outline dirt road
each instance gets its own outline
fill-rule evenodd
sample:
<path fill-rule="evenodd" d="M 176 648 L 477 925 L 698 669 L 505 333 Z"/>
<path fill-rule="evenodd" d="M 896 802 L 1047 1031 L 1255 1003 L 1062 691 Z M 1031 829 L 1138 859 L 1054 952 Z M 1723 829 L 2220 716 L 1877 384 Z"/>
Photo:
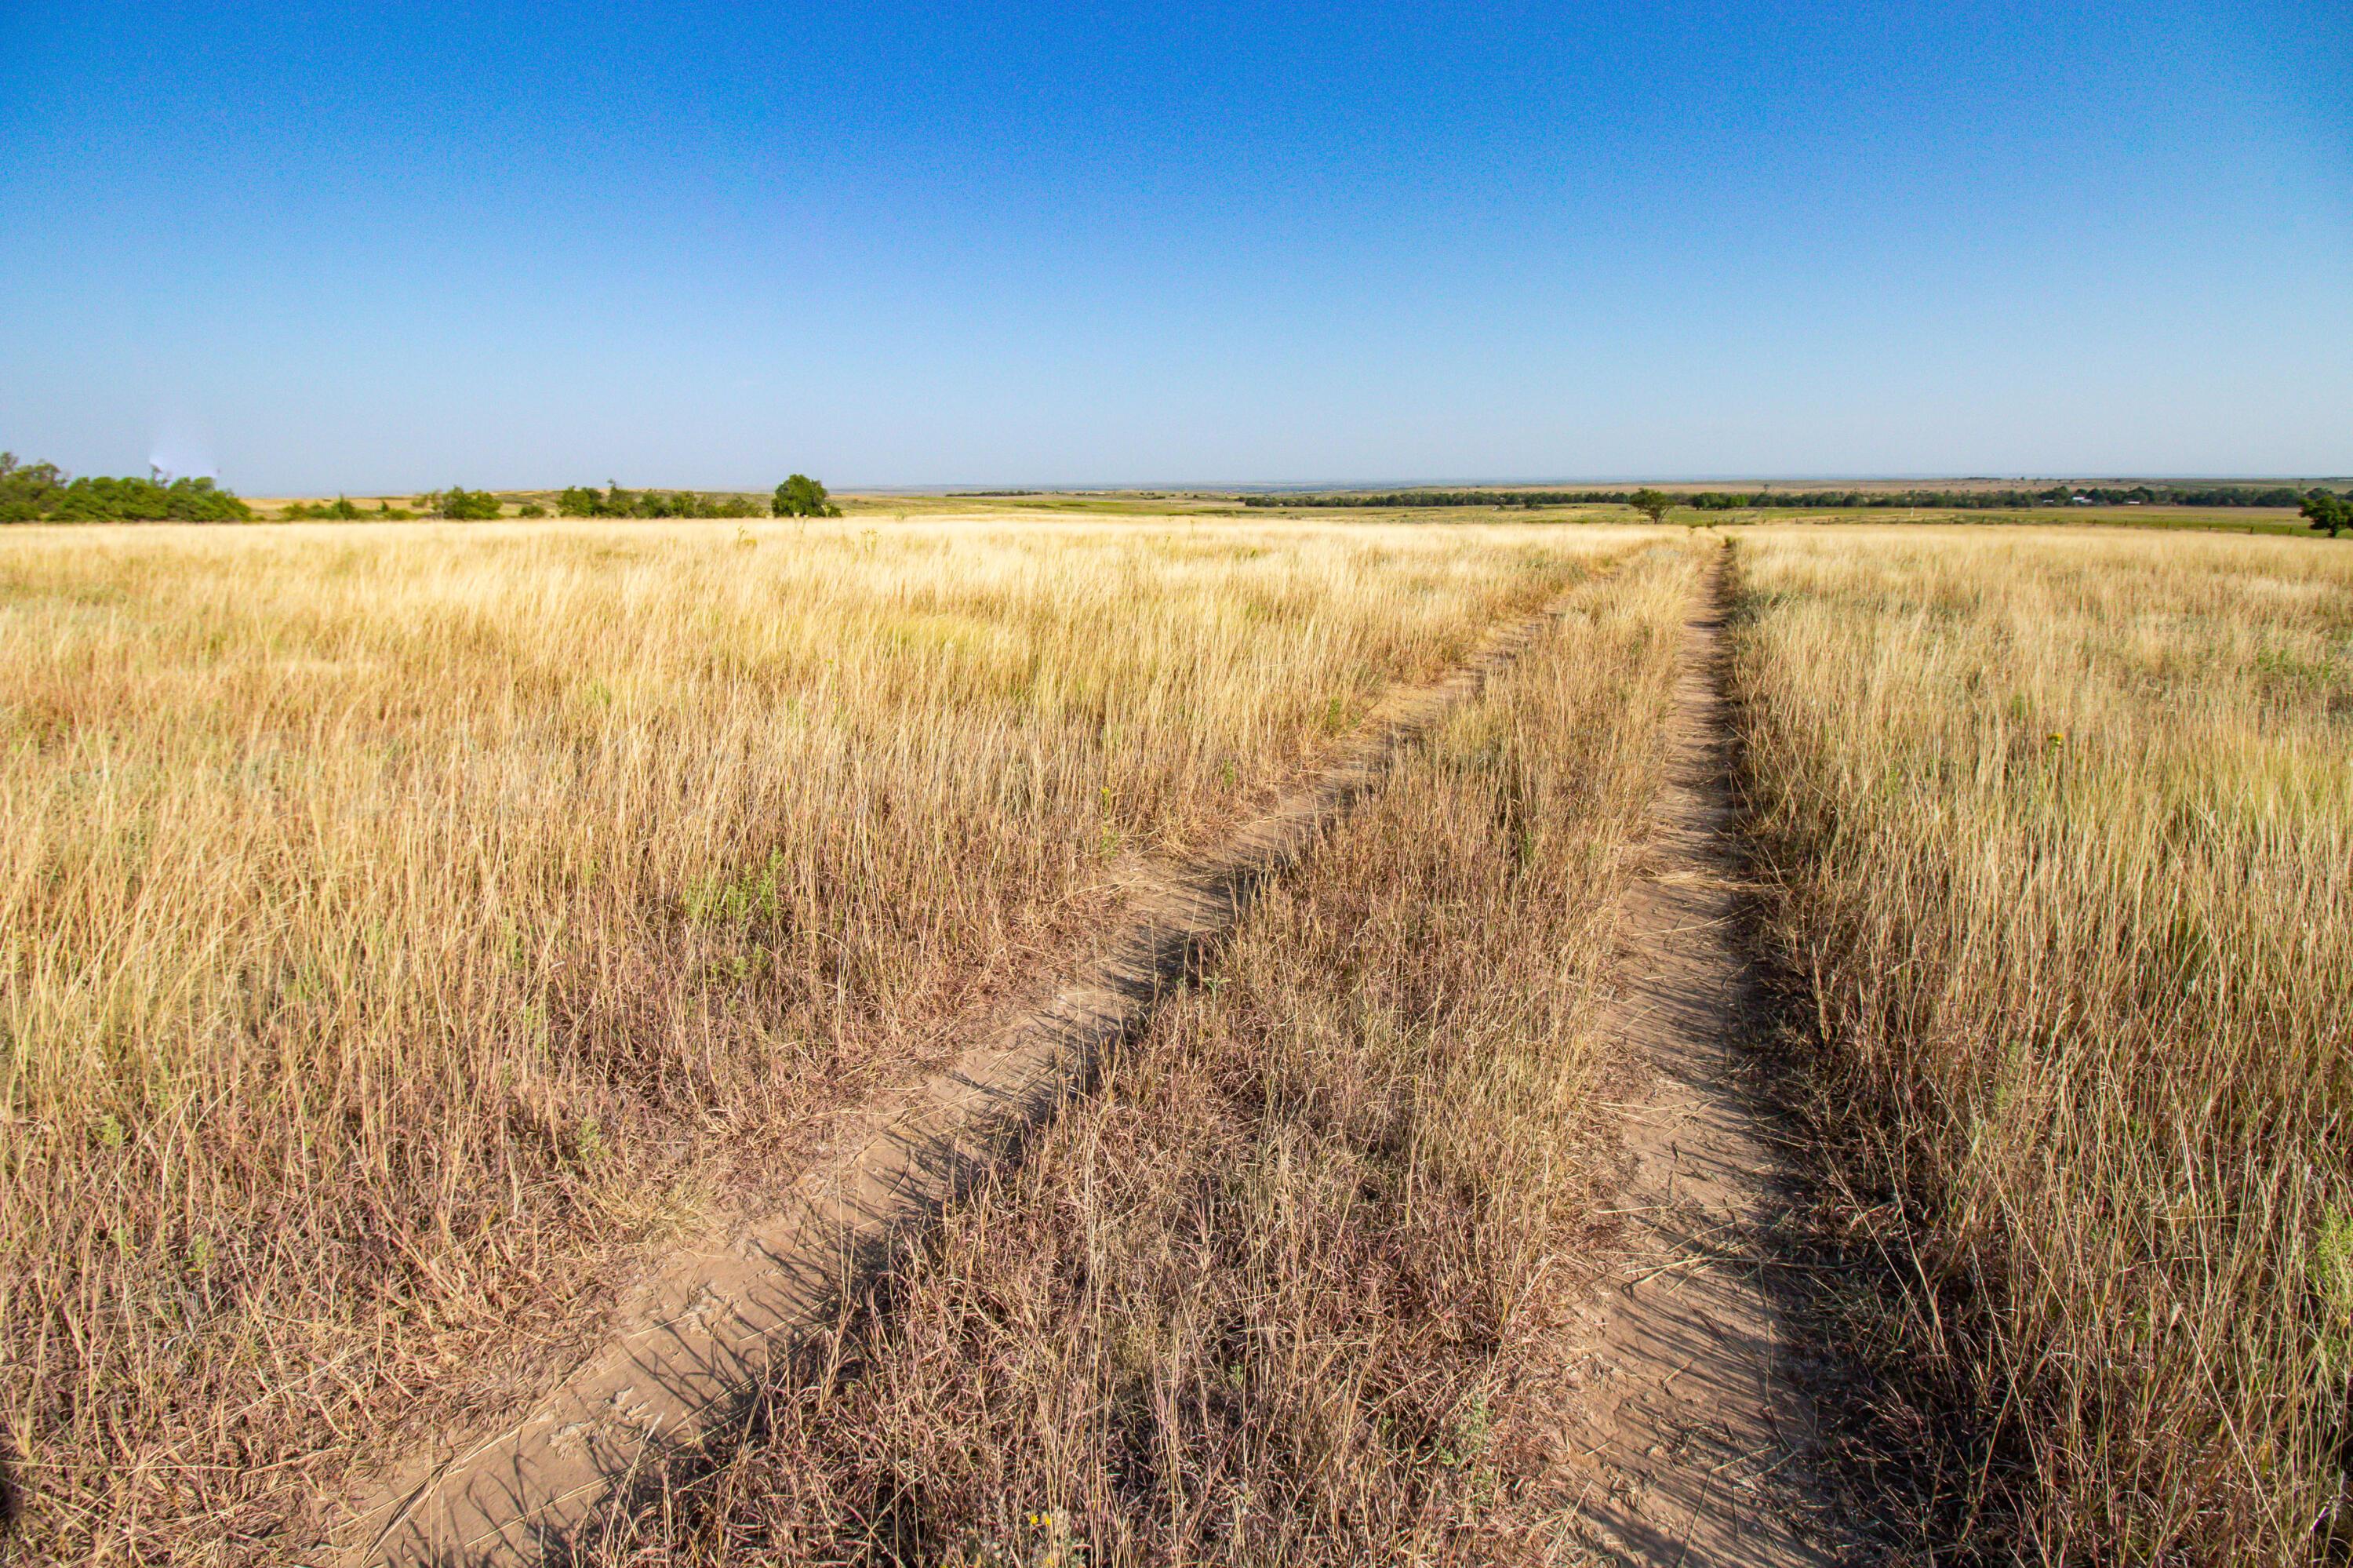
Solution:
<path fill-rule="evenodd" d="M 845 1294 L 1088 1078 L 1097 1059 L 1235 924 L 1255 888 L 1293 863 L 1383 774 L 1397 753 L 1504 669 L 1550 618 L 1551 611 L 1505 627 L 1443 681 L 1394 694 L 1321 776 L 1208 854 L 1143 878 L 1130 894 L 1127 917 L 1067 985 L 1018 1016 L 975 1027 L 976 1046 L 948 1070 L 868 1113 L 785 1210 L 671 1260 L 617 1310 L 609 1341 L 503 1430 L 450 1435 L 348 1504 L 333 1524 L 331 1556 L 346 1563 L 531 1563 L 562 1551 L 656 1452 L 724 1426 L 744 1390 L 831 1322 Z M 1839 1560 L 1810 1469 L 1811 1414 L 1790 1372 L 1792 1341 L 1770 1277 L 1782 1264 L 1770 1242 L 1778 1174 L 1767 1114 L 1745 1078 L 1740 1033 L 1752 1011 L 1748 978 L 1730 939 L 1735 892 L 1727 730 L 1718 685 L 1724 567 L 1718 562 L 1688 624 L 1670 742 L 1672 763 L 1625 921 L 1624 989 L 1610 1021 L 1629 1060 L 1625 1179 L 1611 1204 L 1626 1220 L 1623 1245 L 1599 1283 L 1592 1345 L 1562 1511 L 1602 1558 L 1635 1564 L 1817 1564 Z"/>

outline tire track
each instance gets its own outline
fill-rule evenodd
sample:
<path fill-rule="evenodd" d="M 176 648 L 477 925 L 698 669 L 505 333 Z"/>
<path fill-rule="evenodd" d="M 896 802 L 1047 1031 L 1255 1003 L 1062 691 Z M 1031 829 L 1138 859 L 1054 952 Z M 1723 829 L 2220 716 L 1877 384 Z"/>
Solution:
<path fill-rule="evenodd" d="M 1322 832 L 1383 779 L 1395 757 L 1506 668 L 1557 616 L 1569 596 L 1598 579 L 1588 575 L 1540 612 L 1493 629 L 1472 655 L 1438 682 L 1391 692 L 1315 779 L 1210 851 L 1143 877 L 1093 959 L 1069 985 L 1010 1021 L 973 1020 L 980 1042 L 944 1070 L 853 1118 L 842 1152 L 802 1178 L 781 1210 L 745 1225 L 719 1245 L 676 1253 L 617 1308 L 612 1336 L 509 1426 L 445 1438 L 346 1500 L 329 1526 L 324 1558 L 347 1564 L 522 1563 L 561 1553 L 652 1457 L 725 1430 L 762 1378 L 831 1328 L 841 1304 L 977 1177 L 1018 1154 L 1023 1137 L 1086 1085 L 1103 1052 L 1132 1032 L 1234 926 L 1260 886 L 1300 860 Z"/>

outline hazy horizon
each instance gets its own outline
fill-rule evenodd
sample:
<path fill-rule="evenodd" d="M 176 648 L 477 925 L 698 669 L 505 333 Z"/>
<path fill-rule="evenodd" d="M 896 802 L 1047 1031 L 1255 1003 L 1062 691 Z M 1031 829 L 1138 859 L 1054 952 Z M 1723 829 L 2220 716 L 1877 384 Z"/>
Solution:
<path fill-rule="evenodd" d="M 846 482 L 830 485 L 835 490 L 861 493 L 924 494 L 981 487 L 1007 492 L 1069 493 L 1096 491 L 1224 492 L 1472 488 L 1616 488 L 1646 485 L 1727 485 L 1821 486 L 1843 484 L 2051 484 L 2063 482 L 2106 484 L 2333 482 L 2353 482 L 2353 473 L 2106 473 L 2058 471 L 2038 474 L 1997 474 L 1956 471 L 1905 473 L 1673 473 L 1522 476 L 1347 477 L 1293 480 L 1200 480 L 942 482 L 919 484 Z"/>
<path fill-rule="evenodd" d="M 1762 474 L 1675 474 L 1511 477 L 1392 477 L 1289 480 L 946 481 L 920 483 L 827 480 L 835 493 L 941 497 L 967 493 L 976 498 L 997 495 L 1153 492 L 1194 494 L 1230 493 L 1360 492 L 1387 490 L 1593 488 L 1757 485 L 1795 488 L 1848 485 L 1943 484 L 2046 486 L 2058 483 L 2099 485 L 2353 483 L 2353 473 L 2054 473 L 2006 475 L 1948 473 Z M 721 492 L 772 490 L 770 484 L 708 485 L 657 479 L 624 488 Z M 432 486 L 340 492 L 364 497 L 425 494 Z M 563 487 L 554 482 L 524 482 L 493 487 L 504 493 L 534 493 Z M 308 498 L 340 493 L 257 490 L 246 493 Z M 600 489 L 606 481 L 582 481 Z"/>

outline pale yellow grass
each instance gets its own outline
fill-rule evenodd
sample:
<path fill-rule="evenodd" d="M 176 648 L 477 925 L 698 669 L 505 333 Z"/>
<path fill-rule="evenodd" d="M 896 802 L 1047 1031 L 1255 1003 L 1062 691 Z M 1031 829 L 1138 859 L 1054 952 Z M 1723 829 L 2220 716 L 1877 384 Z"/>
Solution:
<path fill-rule="evenodd" d="M 809 1118 L 937 1057 L 946 1021 L 1103 908 L 1124 857 L 1195 840 L 1312 760 L 1391 681 L 1426 676 L 1634 538 L 1594 531 L 1283 525 L 919 525 L 847 524 L 9 530 L 0 545 L 0 1398 L 33 1550 L 67 1558 L 199 1560 L 279 1550 L 270 1533 L 353 1452 L 463 1387 L 507 1347 L 571 1335 L 633 1252 L 720 1201 L 790 1173 Z"/>
<path fill-rule="evenodd" d="M 1830 1123 L 1851 1154 L 1858 1232 L 1884 1250 L 1896 1318 L 1874 1346 L 1921 1436 L 1910 1440 L 1934 1499 L 1919 1527 L 1998 1560 L 2238 1563 L 2339 1560 L 2346 1546 L 2347 1372 L 2353 1357 L 2353 549 L 2317 542 L 2067 535 L 1772 531 L 1743 539 L 1738 682 L 1778 939 L 1814 988 L 1828 1051 Z"/>

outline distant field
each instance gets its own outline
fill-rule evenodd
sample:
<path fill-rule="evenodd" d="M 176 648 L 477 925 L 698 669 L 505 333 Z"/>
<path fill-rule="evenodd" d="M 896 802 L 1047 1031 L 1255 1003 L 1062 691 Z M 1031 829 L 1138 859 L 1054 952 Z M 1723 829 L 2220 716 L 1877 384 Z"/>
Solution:
<path fill-rule="evenodd" d="M 1896 1486 L 1930 1542 L 1965 1533 L 1994 1560 L 2203 1563 L 2338 1561 L 2345 1538 L 2348 1344 L 2353 1344 L 2353 547 L 2322 542 L 2041 531 L 1778 528 L 1742 536 L 1738 668 L 1773 935 L 1825 1036 L 1820 1116 L 1852 1204 L 1845 1218 L 1861 1260 L 1883 1264 L 1883 1294 L 1852 1300 L 1851 1336 L 1891 1374 Z"/>
<path fill-rule="evenodd" d="M 2131 506 L 2118 505 L 2020 510 L 1853 509 L 1799 514 L 1762 511 L 1711 514 L 1768 526 L 1795 522 L 1886 524 L 1930 523 L 2052 528 L 2074 526 L 2136 527 L 2314 537 L 2307 524 L 2293 508 L 2253 507 Z M 1689 522 L 1698 514 L 1686 513 L 1679 515 Z"/>
<path fill-rule="evenodd" d="M 1680 508 L 1666 520 L 1683 526 L 1725 526 L 1733 524 L 1941 523 L 2010 526 L 2125 526 L 2311 536 L 2307 525 L 2292 507 L 2092 505 L 2000 510 L 1907 509 L 1879 507 L 1704 512 Z M 1332 508 L 1282 505 L 1279 493 L 1271 503 L 1244 508 L 1233 495 L 1103 493 L 1029 494 L 909 495 L 856 494 L 839 497 L 853 515 L 906 520 L 932 516 L 1043 514 L 1145 517 L 1177 515 L 1332 520 Z M 1626 525 L 1647 521 L 1629 505 L 1605 503 L 1525 507 L 1501 498 L 1493 506 L 1405 506 L 1351 509 L 1342 514 L 1361 522 L 1444 524 L 1543 522 Z M 1954 482 L 1942 487 L 1956 490 L 2002 488 L 1997 482 Z M 1729 485 L 1694 484 L 1676 488 L 1695 491 L 1732 489 Z M 1862 484 L 1856 490 L 1893 489 L 1898 486 Z"/>
<path fill-rule="evenodd" d="M 838 494 L 833 498 L 849 516 L 895 523 L 1046 516 L 1154 521 L 1172 518 L 1320 522 L 1463 524 L 1541 522 L 1632 525 L 1648 522 L 1631 507 L 1611 502 L 1524 506 L 1501 489 L 1493 506 L 1388 506 L 1356 509 L 1282 505 L 1280 493 L 1246 506 L 1239 493 L 1176 491 L 880 493 Z M 1736 524 L 1847 523 L 1875 524 L 1936 522 L 1982 525 L 2126 526 L 2308 536 L 2309 529 L 2293 507 L 2103 505 L 1994 510 L 1879 507 L 1674 512 L 1667 521 L 1685 526 L 1722 526 Z M 527 504 L 554 514 L 558 492 L 535 490 L 498 493 L 509 519 Z M 263 522 L 273 521 L 291 503 L 315 503 L 336 497 L 248 497 Z M 349 496 L 364 512 L 382 506 L 414 509 L 417 495 Z M 2003 489 L 2015 481 L 1939 481 L 1938 488 L 1957 492 Z M 1727 483 L 1696 482 L 1674 487 L 1694 493 L 1754 489 Z M 1899 482 L 1863 482 L 1846 488 L 1865 493 L 1905 489 Z"/>
<path fill-rule="evenodd" d="M 1390 682 L 1425 676 L 1640 536 L 1543 528 L 1399 529 L 1252 520 L 1243 524 L 346 524 L 281 528 L 22 527 L 0 535 L 0 1393 L 36 1552 L 64 1559 L 210 1561 L 265 1534 L 394 1428 L 482 1397 L 521 1347 L 559 1348 L 637 1250 L 793 1173 L 821 1110 L 854 1101 L 943 1054 L 942 1023 L 1087 922 L 1134 855 L 1191 841 L 1313 762 Z"/>

